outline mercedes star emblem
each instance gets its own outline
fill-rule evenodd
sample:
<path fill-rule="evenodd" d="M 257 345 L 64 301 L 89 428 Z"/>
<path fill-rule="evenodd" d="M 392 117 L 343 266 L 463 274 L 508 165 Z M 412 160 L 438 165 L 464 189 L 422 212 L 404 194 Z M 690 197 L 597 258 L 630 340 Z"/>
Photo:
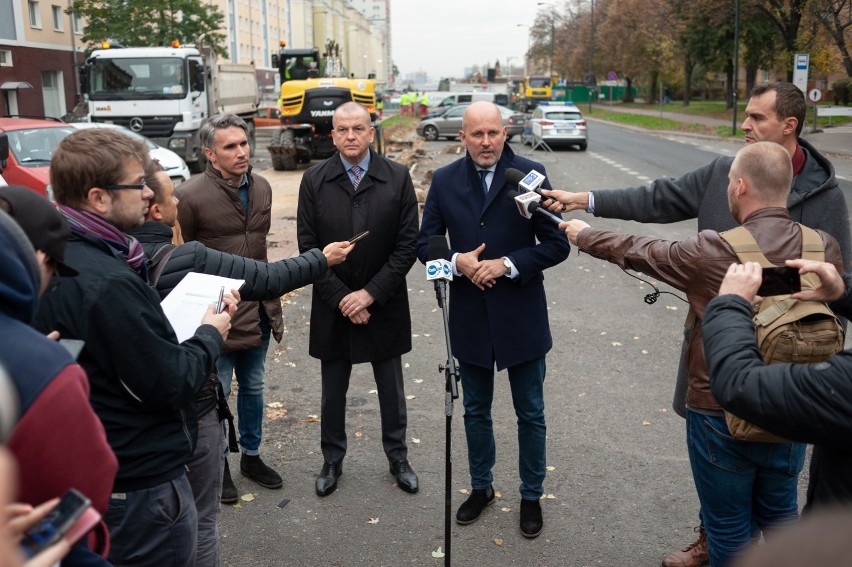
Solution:
<path fill-rule="evenodd" d="M 143 129 L 143 121 L 140 117 L 135 117 L 130 120 L 129 126 L 131 130 L 138 133 Z"/>

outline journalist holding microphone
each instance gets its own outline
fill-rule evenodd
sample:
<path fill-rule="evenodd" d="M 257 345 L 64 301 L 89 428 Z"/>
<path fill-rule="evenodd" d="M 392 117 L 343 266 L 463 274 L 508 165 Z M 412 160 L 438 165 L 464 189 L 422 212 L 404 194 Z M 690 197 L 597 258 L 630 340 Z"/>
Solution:
<path fill-rule="evenodd" d="M 455 277 L 451 282 L 449 322 L 453 355 L 459 360 L 470 474 L 473 492 L 456 514 L 458 524 L 471 524 L 495 498 L 492 473 L 496 454 L 491 415 L 495 362 L 498 370 L 507 369 L 518 423 L 519 464 L 521 501 L 520 526 L 523 535 L 532 539 L 541 533 L 543 522 L 539 499 L 542 494 L 546 463 L 543 387 L 546 369 L 545 356 L 552 344 L 548 321 L 542 271 L 565 260 L 569 252 L 568 240 L 555 224 L 538 214 L 526 219 L 515 206 L 506 177 L 507 168 L 545 172 L 541 165 L 514 154 L 506 143 L 507 131 L 497 107 L 490 102 L 476 102 L 465 111 L 460 138 L 467 151 L 465 157 L 435 171 L 425 205 L 417 246 L 418 258 L 425 263 L 428 256 L 429 237 L 449 233 L 451 262 Z"/>

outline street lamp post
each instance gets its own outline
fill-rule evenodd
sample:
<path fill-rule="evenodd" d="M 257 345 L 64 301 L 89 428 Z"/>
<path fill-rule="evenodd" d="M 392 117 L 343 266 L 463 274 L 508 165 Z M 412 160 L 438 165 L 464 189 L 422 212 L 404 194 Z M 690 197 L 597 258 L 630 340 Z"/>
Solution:
<path fill-rule="evenodd" d="M 537 6 L 548 6 L 550 13 L 550 55 L 549 76 L 552 77 L 554 68 L 555 30 L 555 26 L 554 21 L 555 17 L 555 8 L 552 3 L 544 2 L 538 2 Z"/>

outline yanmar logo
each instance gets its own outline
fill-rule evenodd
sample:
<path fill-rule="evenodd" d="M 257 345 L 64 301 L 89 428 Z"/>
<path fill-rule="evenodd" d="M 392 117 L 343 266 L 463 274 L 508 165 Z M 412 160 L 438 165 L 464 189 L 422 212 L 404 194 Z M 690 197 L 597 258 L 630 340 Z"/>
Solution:
<path fill-rule="evenodd" d="M 312 117 L 329 117 L 333 116 L 334 112 L 334 110 L 311 110 L 310 113 Z"/>
<path fill-rule="evenodd" d="M 104 105 L 102 106 L 96 105 L 95 108 L 96 111 L 100 111 L 111 112 L 111 105 Z"/>

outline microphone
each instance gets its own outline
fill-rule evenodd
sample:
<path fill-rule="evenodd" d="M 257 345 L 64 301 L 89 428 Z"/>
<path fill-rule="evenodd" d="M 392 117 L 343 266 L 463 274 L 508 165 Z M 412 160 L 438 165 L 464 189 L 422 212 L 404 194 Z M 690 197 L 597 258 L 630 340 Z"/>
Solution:
<path fill-rule="evenodd" d="M 543 195 L 540 188 L 546 178 L 543 174 L 533 170 L 526 174 L 515 168 L 507 168 L 506 173 L 507 181 L 513 185 L 530 192 L 534 192 L 545 198 L 550 198 Z"/>
<path fill-rule="evenodd" d="M 444 235 L 434 235 L 429 237 L 427 245 L 428 249 L 428 260 L 426 264 L 427 281 L 438 280 L 453 281 L 453 273 L 450 259 L 450 253 L 446 238 Z"/>
<path fill-rule="evenodd" d="M 557 226 L 565 220 L 542 207 L 539 204 L 540 197 L 535 193 L 528 193 L 520 194 L 514 190 L 507 191 L 508 196 L 513 199 L 521 215 L 530 220 L 536 214 L 548 219 Z"/>

